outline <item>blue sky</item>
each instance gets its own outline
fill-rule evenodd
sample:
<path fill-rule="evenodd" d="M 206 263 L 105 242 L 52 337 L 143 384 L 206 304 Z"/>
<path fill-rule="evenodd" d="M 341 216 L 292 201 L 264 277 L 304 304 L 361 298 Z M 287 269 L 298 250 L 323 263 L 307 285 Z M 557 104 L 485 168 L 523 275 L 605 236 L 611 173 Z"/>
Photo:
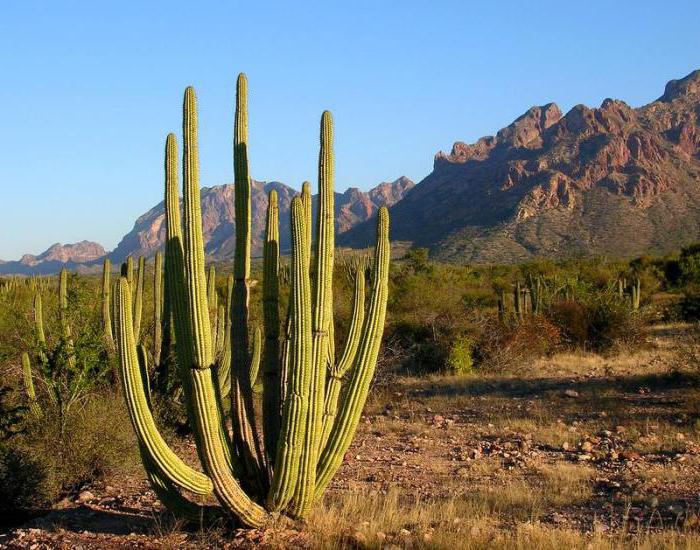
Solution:
<path fill-rule="evenodd" d="M 700 66 L 700 4 L 697 0 L 577 2 L 357 1 L 254 2 L 216 1 L 121 2 L 3 0 L 0 4 L 0 101 L 3 109 L 0 136 L 0 195 L 4 205 L 0 219 L 0 258 L 11 260 L 26 252 L 38 253 L 54 242 L 96 240 L 110 250 L 131 227 L 136 217 L 162 199 L 162 148 L 167 131 L 179 131 L 182 91 L 192 83 L 199 95 L 202 185 L 215 185 L 232 180 L 231 139 L 235 76 L 243 70 L 249 77 L 251 172 L 256 179 L 279 180 L 296 187 L 306 178 L 315 181 L 318 123 L 322 109 L 333 111 L 336 131 L 336 187 L 341 191 L 352 185 L 365 189 L 404 174 L 417 181 L 430 172 L 435 151 L 449 149 L 455 140 L 470 141 L 499 130 L 532 105 L 555 101 L 565 111 L 580 102 L 595 107 L 606 97 L 622 98 L 635 107 L 659 97 L 667 80 L 681 77 Z"/>

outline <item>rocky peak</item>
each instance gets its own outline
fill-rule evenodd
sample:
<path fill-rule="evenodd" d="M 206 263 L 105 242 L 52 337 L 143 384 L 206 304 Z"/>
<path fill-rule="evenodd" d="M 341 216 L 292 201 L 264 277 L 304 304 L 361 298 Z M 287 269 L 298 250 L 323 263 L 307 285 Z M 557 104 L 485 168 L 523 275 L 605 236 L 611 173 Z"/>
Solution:
<path fill-rule="evenodd" d="M 700 69 L 692 72 L 683 78 L 669 81 L 666 85 L 664 93 L 657 101 L 670 102 L 676 99 L 700 96 Z"/>
<path fill-rule="evenodd" d="M 545 105 L 532 107 L 506 127 L 498 131 L 496 136 L 487 136 L 480 138 L 475 144 L 469 144 L 462 142 L 455 142 L 450 153 L 438 152 L 435 157 L 435 166 L 444 163 L 465 163 L 471 160 L 482 161 L 488 159 L 494 149 L 505 150 L 513 148 L 523 148 L 536 149 L 542 146 L 542 136 L 544 132 L 558 122 L 562 116 L 560 108 L 554 103 L 549 103 Z"/>
<path fill-rule="evenodd" d="M 103 247 L 97 243 L 84 240 L 77 243 L 67 244 L 55 243 L 42 253 L 38 255 L 25 254 L 20 260 L 20 263 L 29 266 L 35 266 L 41 263 L 49 262 L 70 263 L 86 263 L 103 257 L 106 253 Z"/>
<path fill-rule="evenodd" d="M 500 130 L 497 134 L 497 138 L 498 144 L 508 147 L 527 147 L 532 148 L 541 146 L 541 136 L 543 132 L 557 122 L 562 117 L 562 113 L 559 107 L 554 103 L 549 103 L 543 106 L 538 106 L 532 107 L 508 126 Z"/>

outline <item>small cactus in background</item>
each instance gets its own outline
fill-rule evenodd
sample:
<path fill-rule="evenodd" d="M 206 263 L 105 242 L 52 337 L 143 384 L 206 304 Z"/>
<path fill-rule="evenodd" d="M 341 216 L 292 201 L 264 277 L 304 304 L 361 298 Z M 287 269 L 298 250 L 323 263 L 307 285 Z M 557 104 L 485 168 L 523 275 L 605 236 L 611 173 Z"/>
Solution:
<path fill-rule="evenodd" d="M 505 294 L 505 292 L 500 288 L 497 292 L 497 306 L 498 316 L 499 322 L 504 323 L 506 318 Z"/>
<path fill-rule="evenodd" d="M 517 321 L 523 321 L 525 313 L 524 300 L 524 296 L 522 286 L 519 280 L 514 284 L 513 299 L 514 310 L 515 316 Z"/>
<path fill-rule="evenodd" d="M 632 309 L 636 311 L 640 308 L 641 300 L 641 281 L 639 277 L 636 277 L 630 288 L 630 297 L 631 305 Z"/>
<path fill-rule="evenodd" d="M 29 409 L 33 416 L 38 418 L 42 416 L 43 412 L 37 400 L 33 380 L 30 358 L 27 352 L 23 352 L 21 356 L 22 371 L 25 390 L 29 404 Z"/>
<path fill-rule="evenodd" d="M 102 286 L 101 292 L 102 306 L 102 322 L 104 337 L 107 344 L 110 348 L 114 345 L 112 326 L 112 323 L 110 311 L 110 300 L 111 288 L 110 284 L 111 266 L 111 262 L 109 258 L 105 258 L 103 265 Z"/>
<path fill-rule="evenodd" d="M 316 221 L 316 243 L 312 254 L 310 192 L 292 200 L 291 294 L 282 346 L 279 327 L 279 292 L 280 276 L 278 212 L 275 192 L 270 192 L 265 240 L 263 293 L 264 345 L 258 328 L 249 337 L 250 249 L 250 182 L 247 155 L 247 84 L 244 74 L 238 80 L 234 141 L 236 245 L 233 274 L 228 286 L 225 343 L 221 346 L 210 321 L 211 292 L 207 291 L 202 232 L 198 172 L 196 101 L 193 88 L 186 89 L 183 113 L 184 153 L 183 157 L 184 219 L 180 228 L 173 136 L 169 136 L 166 148 L 166 290 L 174 322 L 179 372 L 204 474 L 192 469 L 171 452 L 158 432 L 149 407 L 132 320 L 132 287 L 125 276 L 117 284 L 117 339 L 125 397 L 150 483 L 164 504 L 184 518 L 195 519 L 211 512 L 180 493 L 182 489 L 198 495 L 214 494 L 222 508 L 246 526 L 262 526 L 273 511 L 303 518 L 336 473 L 352 440 L 373 378 L 383 330 L 388 293 L 389 242 L 387 209 L 382 207 L 377 214 L 377 244 L 373 263 L 369 304 L 365 307 L 365 269 L 358 270 L 355 277 L 354 314 L 347 343 L 337 364 L 335 360 L 333 333 L 334 210 L 332 128 L 330 112 L 322 114 L 319 165 L 320 196 Z M 231 441 L 222 421 L 226 379 L 230 388 L 234 436 Z M 263 422 L 256 420 L 253 393 L 262 360 Z M 258 435 L 262 423 L 264 439 Z"/>

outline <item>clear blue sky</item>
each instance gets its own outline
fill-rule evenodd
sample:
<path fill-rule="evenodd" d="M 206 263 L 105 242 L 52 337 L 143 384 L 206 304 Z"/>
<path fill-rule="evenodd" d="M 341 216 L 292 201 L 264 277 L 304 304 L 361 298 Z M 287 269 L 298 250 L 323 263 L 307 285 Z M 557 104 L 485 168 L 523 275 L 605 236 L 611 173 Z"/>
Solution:
<path fill-rule="evenodd" d="M 498 130 L 533 105 L 556 101 L 564 111 L 579 103 L 596 106 L 609 95 L 637 106 L 659 97 L 667 80 L 681 77 L 700 66 L 700 4 L 699 0 L 551 2 L 539 1 L 285 1 L 244 2 L 228 1 L 55 1 L 3 0 L 0 4 L 0 201 L 0 259 L 17 259 L 22 252 L 40 252 L 52 243 L 91 239 L 111 249 L 139 215 L 162 199 L 162 149 L 167 131 L 179 131 L 182 91 L 191 83 L 198 91 L 200 110 L 200 148 L 203 185 L 210 186 L 232 180 L 231 144 L 234 79 L 241 70 L 249 76 L 251 169 L 255 179 L 278 180 L 297 187 L 304 178 L 315 181 L 318 122 L 323 108 L 333 110 L 336 126 L 337 190 L 355 186 L 366 189 L 404 174 L 418 181 L 430 172 L 435 151 L 449 149 L 455 140 L 471 141 Z"/>

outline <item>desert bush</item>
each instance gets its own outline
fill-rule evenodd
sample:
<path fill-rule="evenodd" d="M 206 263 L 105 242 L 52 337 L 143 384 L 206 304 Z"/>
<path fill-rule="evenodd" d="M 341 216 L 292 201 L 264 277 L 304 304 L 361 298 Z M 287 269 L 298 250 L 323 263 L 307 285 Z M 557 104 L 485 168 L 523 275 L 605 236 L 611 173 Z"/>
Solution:
<path fill-rule="evenodd" d="M 0 444 L 0 519 L 0 526 L 4 523 L 10 524 L 16 519 L 20 519 L 22 512 L 40 507 L 49 501 L 49 496 L 47 492 L 45 469 L 40 462 L 41 458 L 26 450 L 13 448 L 7 445 Z"/>
<path fill-rule="evenodd" d="M 682 249 L 678 262 L 679 282 L 686 284 L 693 283 L 700 284 L 700 243 L 696 243 Z"/>
<path fill-rule="evenodd" d="M 472 355 L 474 346 L 474 340 L 470 337 L 464 336 L 456 339 L 450 348 L 447 360 L 448 365 L 455 374 L 469 374 L 473 371 L 474 363 Z"/>
<path fill-rule="evenodd" d="M 475 343 L 473 355 L 476 363 L 482 371 L 498 373 L 515 373 L 527 367 L 531 361 L 554 351 L 561 342 L 561 334 L 559 328 L 544 316 L 528 316 L 521 322 L 502 323 L 494 319 L 487 322 L 483 329 L 479 340 Z"/>
<path fill-rule="evenodd" d="M 700 320 L 700 284 L 687 284 L 683 289 L 681 299 L 678 303 L 678 316 L 681 320 L 690 321 L 696 321 Z"/>
<path fill-rule="evenodd" d="M 71 409 L 62 423 L 55 411 L 50 407 L 45 407 L 43 415 L 39 418 L 28 419 L 25 431 L 8 442 L 3 458 L 4 464 L 0 501 L 17 502 L 26 508 L 35 508 L 47 505 L 66 493 L 76 490 L 82 485 L 116 473 L 129 470 L 139 462 L 130 420 L 120 397 L 111 393 L 91 394 L 80 406 Z"/>
<path fill-rule="evenodd" d="M 576 348 L 602 352 L 618 346 L 641 344 L 644 340 L 644 329 L 647 313 L 633 311 L 627 302 L 619 299 L 613 292 L 580 294 L 575 301 L 571 300 L 557 301 L 550 306 L 547 315 L 559 329 L 565 343 Z"/>

